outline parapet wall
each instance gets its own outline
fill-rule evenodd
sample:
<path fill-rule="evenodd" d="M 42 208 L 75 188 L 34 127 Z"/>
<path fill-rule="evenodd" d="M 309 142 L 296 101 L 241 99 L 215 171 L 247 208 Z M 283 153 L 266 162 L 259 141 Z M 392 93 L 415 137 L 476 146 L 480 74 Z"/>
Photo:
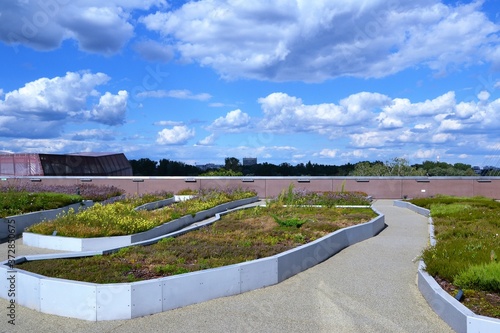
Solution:
<path fill-rule="evenodd" d="M 359 191 L 364 192 L 376 199 L 393 199 L 427 197 L 442 194 L 461 196 L 484 196 L 500 200 L 500 177 L 36 177 L 7 177 L 0 180 L 0 186 L 17 183 L 33 182 L 50 185 L 74 185 L 76 193 L 76 187 L 83 182 L 99 185 L 110 185 L 118 187 L 124 190 L 129 194 L 141 194 L 163 190 L 168 190 L 176 193 L 181 190 L 188 189 L 196 190 L 210 188 L 242 187 L 255 190 L 260 198 L 266 198 L 275 196 L 292 184 L 297 188 L 313 191 Z"/>

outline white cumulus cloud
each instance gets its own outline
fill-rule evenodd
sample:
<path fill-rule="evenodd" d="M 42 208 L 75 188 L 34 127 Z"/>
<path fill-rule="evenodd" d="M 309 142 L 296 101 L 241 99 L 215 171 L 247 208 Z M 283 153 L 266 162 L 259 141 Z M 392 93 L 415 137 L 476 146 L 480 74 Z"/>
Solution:
<path fill-rule="evenodd" d="M 225 117 L 220 117 L 213 121 L 213 123 L 206 128 L 210 130 L 214 131 L 235 132 L 240 131 L 248 126 L 250 122 L 250 116 L 239 109 L 228 112 Z"/>
<path fill-rule="evenodd" d="M 215 141 L 216 139 L 216 135 L 214 134 L 212 134 L 197 142 L 197 145 L 204 146 L 208 146 L 212 145 Z"/>
<path fill-rule="evenodd" d="M 270 131 L 285 132 L 317 131 L 323 133 L 329 133 L 339 127 L 349 126 L 361 123 L 370 120 L 374 111 L 390 103 L 390 98 L 384 95 L 376 93 L 361 92 L 349 96 L 338 103 L 340 104 L 328 103 L 305 105 L 300 98 L 290 96 L 284 93 L 273 93 L 264 98 L 258 99 L 264 114 L 264 119 L 260 122 L 260 127 Z"/>
<path fill-rule="evenodd" d="M 15 47 L 20 44 L 39 50 L 48 50 L 58 48 L 63 41 L 70 39 L 75 40 L 81 50 L 109 55 L 119 52 L 134 35 L 134 21 L 132 13 L 135 9 L 146 10 L 153 8 L 166 8 L 166 1 L 160 0 L 129 1 L 125 0 L 110 0 L 105 2 L 82 0 L 69 1 L 65 0 L 53 0 L 51 1 L 0 1 L 0 11 L 2 18 L 0 22 L 0 40 Z"/>
<path fill-rule="evenodd" d="M 99 102 L 92 110 L 86 113 L 87 117 L 91 120 L 104 124 L 109 125 L 122 125 L 125 121 L 126 111 L 128 95 L 127 91 L 122 90 L 118 92 L 118 94 L 114 95 L 108 92 L 107 92 L 102 96 L 100 97 Z"/>
<path fill-rule="evenodd" d="M 0 136 L 11 136 L 33 138 L 53 137 L 59 135 L 63 130 L 66 123 L 86 120 L 90 120 L 109 125 L 116 125 L 124 123 L 128 95 L 126 91 L 121 91 L 116 95 L 106 91 L 102 96 L 96 89 L 107 82 L 111 79 L 104 73 L 92 73 L 83 71 L 81 72 L 67 72 L 65 76 L 49 78 L 41 78 L 27 83 L 21 88 L 4 93 L 4 97 L 0 99 L 0 111 L 2 115 L 0 131 Z M 93 101 L 99 96 L 98 102 Z"/>
<path fill-rule="evenodd" d="M 161 10 L 145 16 L 140 20 L 149 30 L 157 32 L 161 40 L 175 48 L 183 61 L 195 61 L 202 65 L 214 68 L 222 77 L 229 78 L 241 77 L 277 81 L 301 80 L 306 81 L 322 81 L 339 76 L 370 77 L 383 77 L 417 66 L 426 66 L 439 75 L 446 74 L 448 69 L 458 65 L 470 65 L 482 62 L 499 63 L 497 34 L 500 26 L 491 20 L 481 10 L 482 1 L 452 4 L 429 0 L 399 1 L 265 1 L 200 0 L 195 2 L 189 2 L 174 10 Z"/>
<path fill-rule="evenodd" d="M 161 130 L 158 134 L 156 142 L 161 145 L 181 145 L 186 143 L 187 141 L 195 136 L 195 130 L 191 129 L 186 126 L 175 126 L 169 130 L 168 128 Z"/>

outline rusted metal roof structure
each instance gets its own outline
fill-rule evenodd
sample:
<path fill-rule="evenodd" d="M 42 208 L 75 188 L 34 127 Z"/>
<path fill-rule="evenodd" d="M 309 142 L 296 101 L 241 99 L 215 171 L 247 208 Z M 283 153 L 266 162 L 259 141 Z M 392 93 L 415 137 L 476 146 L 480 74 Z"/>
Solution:
<path fill-rule="evenodd" d="M 123 153 L 87 153 L 53 154 L 20 153 L 14 154 L 0 154 L 0 176 L 132 176 L 132 168 L 128 160 Z"/>

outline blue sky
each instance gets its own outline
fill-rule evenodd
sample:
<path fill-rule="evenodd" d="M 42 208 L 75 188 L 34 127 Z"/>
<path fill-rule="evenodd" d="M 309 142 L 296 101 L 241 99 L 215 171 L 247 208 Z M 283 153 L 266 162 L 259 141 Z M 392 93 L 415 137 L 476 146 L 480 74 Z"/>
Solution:
<path fill-rule="evenodd" d="M 191 1 L 145 0 L 5 0 L 0 5 L 0 151 L 52 153 L 89 152 L 123 152 L 129 159 L 148 158 L 155 160 L 165 158 L 193 164 L 223 163 L 225 157 L 257 157 L 259 162 L 342 164 L 404 157 L 412 164 L 427 160 L 476 165 L 500 165 L 500 15 L 498 1 L 378 0 L 332 0 L 328 1 L 290 0 L 205 0 Z"/>

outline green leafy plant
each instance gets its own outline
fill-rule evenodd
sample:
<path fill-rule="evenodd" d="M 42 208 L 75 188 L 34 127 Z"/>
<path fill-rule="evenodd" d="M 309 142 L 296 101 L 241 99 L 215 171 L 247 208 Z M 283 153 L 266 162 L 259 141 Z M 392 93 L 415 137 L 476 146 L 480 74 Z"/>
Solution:
<path fill-rule="evenodd" d="M 275 215 L 271 215 L 278 224 L 283 227 L 293 227 L 300 228 L 307 221 L 298 218 L 296 217 L 287 217 L 281 218 Z"/>

